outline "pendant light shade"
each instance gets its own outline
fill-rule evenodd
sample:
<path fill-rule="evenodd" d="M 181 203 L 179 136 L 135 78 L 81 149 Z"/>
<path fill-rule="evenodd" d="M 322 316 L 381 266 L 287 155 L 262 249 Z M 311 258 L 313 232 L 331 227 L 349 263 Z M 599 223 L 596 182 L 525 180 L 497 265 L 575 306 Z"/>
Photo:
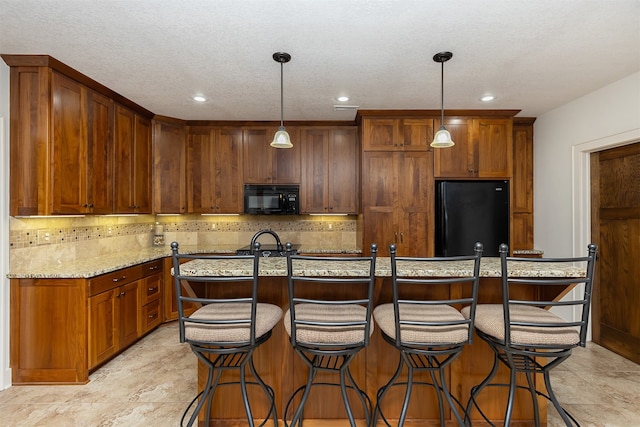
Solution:
<path fill-rule="evenodd" d="M 441 63 L 441 124 L 439 129 L 434 136 L 434 138 L 430 145 L 435 148 L 447 148 L 455 145 L 448 130 L 444 127 L 444 63 L 452 58 L 452 53 L 447 51 L 443 52 L 440 52 L 434 55 L 433 61 Z"/>
<path fill-rule="evenodd" d="M 291 60 L 291 55 L 287 53 L 283 52 L 277 52 L 273 54 L 273 59 L 281 64 L 281 91 L 280 95 L 281 101 L 281 115 L 280 126 L 277 132 L 275 133 L 274 138 L 270 145 L 276 148 L 293 148 L 289 135 L 284 126 L 283 119 L 283 65 Z"/>

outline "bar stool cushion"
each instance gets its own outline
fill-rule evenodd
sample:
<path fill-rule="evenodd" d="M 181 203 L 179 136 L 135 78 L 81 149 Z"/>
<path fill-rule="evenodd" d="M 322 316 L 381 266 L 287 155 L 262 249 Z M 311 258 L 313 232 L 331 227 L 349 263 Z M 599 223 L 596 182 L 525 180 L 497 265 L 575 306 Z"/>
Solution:
<path fill-rule="evenodd" d="M 337 304 L 335 305 L 302 303 L 295 306 L 296 316 L 297 320 L 320 322 L 334 322 L 343 321 L 347 322 L 358 321 L 365 321 L 367 311 L 365 307 L 354 304 Z M 314 344 L 356 344 L 364 341 L 364 325 L 360 326 L 347 326 L 343 327 L 333 326 L 319 326 L 298 324 L 296 328 L 297 330 L 297 340 L 302 343 Z M 291 337 L 291 327 L 290 312 L 288 309 L 284 316 L 284 324 L 287 334 Z M 373 323 L 371 323 L 370 330 L 370 337 L 374 330 Z"/>
<path fill-rule="evenodd" d="M 248 324 L 222 325 L 212 325 L 192 323 L 185 321 L 185 336 L 187 340 L 210 342 L 241 342 L 250 340 L 250 330 Z M 191 315 L 189 319 L 214 320 L 222 321 L 229 320 L 250 319 L 251 303 L 221 303 L 204 305 Z M 259 337 L 272 330 L 282 317 L 282 309 L 276 305 L 263 303 L 257 303 L 256 312 L 256 337 Z"/>
<path fill-rule="evenodd" d="M 462 343 L 468 340 L 468 324 L 463 325 L 437 326 L 413 325 L 401 325 L 401 337 L 403 343 L 432 343 L 436 344 L 453 343 Z M 443 322 L 464 320 L 463 315 L 456 309 L 448 305 L 430 305 L 404 304 L 400 303 L 399 307 L 401 320 L 406 321 L 433 322 Z M 391 302 L 377 306 L 373 312 L 376 323 L 385 334 L 392 338 L 396 338 L 394 306 Z"/>
<path fill-rule="evenodd" d="M 570 326 L 559 328 L 531 327 L 522 326 L 511 326 L 511 339 L 513 344 L 552 345 L 573 345 L 579 343 L 580 337 L 577 328 Z M 482 332 L 502 341 L 505 337 L 503 304 L 478 304 L 476 310 L 475 327 Z M 512 305 L 510 309 L 510 318 L 512 322 L 560 323 L 563 319 L 547 310 L 537 307 Z M 467 307 L 461 311 L 465 316 L 469 317 L 469 311 Z"/>

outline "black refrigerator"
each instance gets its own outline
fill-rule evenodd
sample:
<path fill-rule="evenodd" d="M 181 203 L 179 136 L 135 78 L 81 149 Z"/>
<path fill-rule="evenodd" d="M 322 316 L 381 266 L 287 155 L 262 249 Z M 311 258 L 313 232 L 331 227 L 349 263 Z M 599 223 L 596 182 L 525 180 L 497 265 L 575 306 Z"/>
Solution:
<path fill-rule="evenodd" d="M 503 243 L 509 244 L 509 181 L 501 180 L 492 181 L 436 181 L 436 207 L 435 211 L 436 219 L 436 231 L 435 250 L 436 256 L 449 256 L 472 255 L 475 242 L 480 241 L 484 247 L 483 256 L 499 256 L 499 246 Z"/>

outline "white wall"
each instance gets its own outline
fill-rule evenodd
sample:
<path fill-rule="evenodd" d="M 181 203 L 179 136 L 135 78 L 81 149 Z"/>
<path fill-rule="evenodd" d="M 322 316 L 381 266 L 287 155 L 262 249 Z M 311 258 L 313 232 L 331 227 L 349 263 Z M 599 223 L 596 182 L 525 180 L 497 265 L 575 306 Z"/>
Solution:
<path fill-rule="evenodd" d="M 11 385 L 11 376 L 9 366 L 9 282 L 6 276 L 9 270 L 9 168 L 9 67 L 0 59 L 0 244 L 2 249 L 0 253 L 0 390 L 7 388 Z"/>
<path fill-rule="evenodd" d="M 543 250 L 546 257 L 579 255 L 586 255 L 586 246 L 591 240 L 590 220 L 589 153 L 640 141 L 640 71 L 540 116 L 536 121 L 534 127 L 534 240 L 536 248 Z M 565 318 L 576 318 L 576 313 L 558 312 Z"/>

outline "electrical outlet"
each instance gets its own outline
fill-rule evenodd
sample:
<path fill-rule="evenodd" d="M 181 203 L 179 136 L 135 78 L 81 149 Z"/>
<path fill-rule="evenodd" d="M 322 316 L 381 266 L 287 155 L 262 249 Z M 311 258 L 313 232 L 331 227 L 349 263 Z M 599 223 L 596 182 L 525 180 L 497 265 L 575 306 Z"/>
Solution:
<path fill-rule="evenodd" d="M 328 229 L 331 230 L 333 229 L 333 226 L 330 222 L 328 225 Z"/>
<path fill-rule="evenodd" d="M 37 244 L 39 245 L 50 244 L 51 242 L 51 236 L 49 231 L 45 230 L 37 230 Z"/>
<path fill-rule="evenodd" d="M 217 228 L 217 224 L 216 223 L 212 223 L 211 225 L 211 229 L 214 230 L 218 229 Z"/>

